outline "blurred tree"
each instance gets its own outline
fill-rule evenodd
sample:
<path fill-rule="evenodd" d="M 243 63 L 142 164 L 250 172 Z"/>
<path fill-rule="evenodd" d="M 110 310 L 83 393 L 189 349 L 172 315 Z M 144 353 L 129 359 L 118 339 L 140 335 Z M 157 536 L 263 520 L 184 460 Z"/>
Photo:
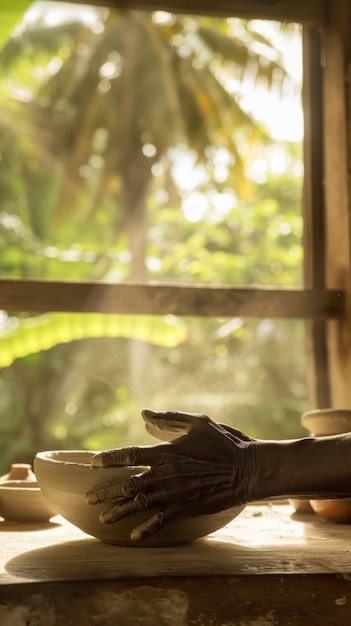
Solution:
<path fill-rule="evenodd" d="M 6 0 L 0 0 L 1 19 L 0 24 L 0 48 L 7 42 L 12 32 L 15 27 L 21 20 L 25 12 L 29 7 L 32 3 L 32 0 L 18 0 L 14 3 L 9 4 Z"/>
<path fill-rule="evenodd" d="M 250 22 L 177 16 L 161 12 L 112 11 L 100 10 L 90 27 L 82 19 L 51 26 L 43 19 L 19 31 L 1 52 L 0 64 L 5 76 L 1 89 L 3 105 L 0 111 L 0 191 L 3 203 L 0 215 L 1 275 L 20 277 L 98 278 L 114 280 L 154 278 L 237 284 L 276 282 L 290 284 L 300 280 L 298 193 L 292 183 L 294 197 L 286 217 L 278 203 L 289 196 L 278 189 L 258 192 L 245 171 L 248 149 L 270 142 L 266 131 L 242 108 L 238 86 L 244 79 L 266 81 L 268 86 L 280 90 L 288 79 L 281 56 Z M 136 435 L 130 420 L 135 408 L 139 413 L 141 398 L 136 401 L 128 381 L 126 340 L 90 339 L 87 328 L 83 339 L 39 352 L 40 341 L 33 340 L 42 320 L 33 319 L 27 355 L 3 370 L 0 410 L 13 418 L 6 448 L 11 454 L 50 445 L 101 447 L 119 435 Z M 190 342 L 173 348 L 150 348 L 144 377 L 136 376 L 144 384 L 143 395 L 161 401 L 204 403 L 203 389 L 210 390 L 209 406 L 221 410 L 226 404 L 225 389 L 245 389 L 239 406 L 257 405 L 264 397 L 281 419 L 287 396 L 295 391 L 286 383 L 286 374 L 299 382 L 303 377 L 295 362 L 286 365 L 285 379 L 278 385 L 277 366 L 267 375 L 273 347 L 280 333 L 280 349 L 291 341 L 291 326 L 281 333 L 274 324 L 259 347 L 257 324 L 238 321 L 231 330 L 224 320 L 187 321 L 184 326 Z M 182 190 L 173 173 L 176 158 L 187 153 L 203 168 L 202 192 L 214 194 L 231 189 L 236 199 L 223 217 L 206 214 L 194 224 L 178 210 Z M 240 360 L 256 351 L 258 355 L 240 381 Z M 20 338 L 14 315 L 3 322 L 5 332 Z M 217 163 L 220 156 L 226 159 L 225 177 L 218 176 Z M 167 206 L 160 211 L 159 192 L 167 192 Z M 267 376 L 276 382 L 272 393 L 267 393 Z M 225 415 L 232 415 L 236 392 Z M 301 384 L 294 409 L 301 406 Z M 264 238 L 269 224 L 275 236 Z M 58 320 L 52 339 L 64 322 Z M 290 257 L 287 251 L 295 247 L 298 253 Z M 7 352 L 11 338 L 4 339 Z M 66 324 L 66 337 L 73 329 Z M 289 227 L 280 229 L 284 219 Z M 250 385 L 250 375 L 258 384 Z M 262 368 L 261 356 L 268 366 Z"/>
<path fill-rule="evenodd" d="M 170 167 L 169 148 L 184 144 L 204 163 L 210 175 L 216 150 L 225 151 L 231 157 L 226 182 L 240 198 L 247 196 L 249 184 L 242 157 L 242 147 L 270 141 L 266 132 L 240 104 L 240 95 L 232 89 L 249 74 L 250 80 L 265 81 L 269 88 L 281 89 L 288 78 L 281 54 L 249 23 L 238 20 L 199 18 L 154 12 L 104 10 L 97 13 L 97 19 L 91 28 L 79 21 L 52 26 L 38 23 L 24 29 L 5 46 L 0 57 L 0 65 L 6 73 L 20 64 L 29 49 L 34 56 L 47 54 L 47 64 L 36 87 L 28 85 L 22 112 L 36 128 L 35 145 L 22 144 L 24 159 L 22 174 L 27 182 L 29 222 L 35 235 L 53 242 L 65 241 L 75 227 L 84 242 L 81 226 L 101 212 L 101 207 L 108 201 L 108 227 L 103 231 L 105 247 L 115 242 L 122 232 L 127 233 L 131 260 L 128 279 L 145 279 L 147 200 L 155 163 Z M 110 260 L 106 258 L 95 264 L 95 274 L 99 278 L 106 274 Z M 50 187 L 52 196 L 45 194 L 46 206 L 41 210 L 42 187 L 45 180 Z M 88 191 L 90 202 L 80 200 L 83 189 Z"/>

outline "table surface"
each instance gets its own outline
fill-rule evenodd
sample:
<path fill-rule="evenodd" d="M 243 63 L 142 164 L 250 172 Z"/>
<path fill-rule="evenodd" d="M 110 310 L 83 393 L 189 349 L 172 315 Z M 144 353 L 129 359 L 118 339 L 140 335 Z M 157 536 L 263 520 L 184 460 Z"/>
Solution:
<path fill-rule="evenodd" d="M 249 505 L 240 516 L 224 528 L 205 538 L 183 546 L 155 548 L 137 547 L 122 547 L 106 544 L 85 534 L 58 516 L 46 524 L 25 525 L 0 521 L 0 584 L 11 585 L 15 583 L 90 580 L 115 578 L 176 577 L 264 575 L 275 574 L 351 574 L 351 526 L 326 522 L 315 515 L 297 515 L 289 504 L 272 504 Z"/>

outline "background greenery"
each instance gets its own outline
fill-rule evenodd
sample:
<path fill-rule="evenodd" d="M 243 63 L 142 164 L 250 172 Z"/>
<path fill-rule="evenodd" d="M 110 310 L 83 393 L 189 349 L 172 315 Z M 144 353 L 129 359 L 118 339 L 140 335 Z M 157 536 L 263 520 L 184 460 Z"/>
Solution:
<path fill-rule="evenodd" d="M 259 22 L 170 15 L 163 12 L 112 11 L 80 7 L 67 15 L 56 3 L 48 3 L 47 11 L 33 13 L 17 28 L 0 53 L 0 272 L 3 277 L 117 281 L 144 280 L 205 284 L 294 286 L 302 284 L 302 144 L 273 140 L 268 131 L 244 106 L 243 92 L 250 82 L 283 98 L 300 90 L 286 69 L 284 57 Z M 306 407 L 306 370 L 303 322 L 281 320 L 190 318 L 64 314 L 31 315 L 4 310 L 0 315 L 0 470 L 6 470 L 10 462 L 31 460 L 37 450 L 62 447 L 94 449 L 148 441 L 138 414 L 144 406 L 201 411 L 259 437 L 280 438 L 301 435 L 299 416 Z M 272 34 L 286 39 L 298 36 L 298 26 L 275 24 Z"/>

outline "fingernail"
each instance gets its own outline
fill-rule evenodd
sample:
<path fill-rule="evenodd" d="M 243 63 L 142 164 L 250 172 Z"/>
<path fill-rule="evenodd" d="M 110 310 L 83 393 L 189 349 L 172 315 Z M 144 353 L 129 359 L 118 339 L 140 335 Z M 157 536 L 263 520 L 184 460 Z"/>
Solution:
<path fill-rule="evenodd" d="M 102 457 L 98 455 L 91 457 L 91 465 L 97 467 L 103 467 L 103 464 Z"/>
<path fill-rule="evenodd" d="M 109 511 L 105 511 L 101 513 L 99 517 L 100 521 L 104 523 L 111 523 L 109 522 L 113 521 L 113 514 Z"/>
<path fill-rule="evenodd" d="M 142 539 L 143 537 L 142 533 L 137 529 L 133 529 L 131 533 L 131 540 L 134 541 L 138 541 Z"/>
<path fill-rule="evenodd" d="M 147 418 L 151 418 L 155 416 L 156 412 L 148 408 L 142 410 L 142 416 Z"/>
<path fill-rule="evenodd" d="M 88 504 L 96 504 L 98 501 L 97 495 L 96 494 L 92 492 L 93 493 L 87 493 L 85 496 L 85 502 Z"/>

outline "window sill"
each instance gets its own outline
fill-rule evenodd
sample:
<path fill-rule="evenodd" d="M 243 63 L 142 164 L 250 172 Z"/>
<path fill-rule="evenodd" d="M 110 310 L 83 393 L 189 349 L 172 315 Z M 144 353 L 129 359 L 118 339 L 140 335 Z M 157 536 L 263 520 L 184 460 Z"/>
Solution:
<path fill-rule="evenodd" d="M 247 506 L 243 513 L 230 524 L 205 539 L 175 548 L 128 548 L 108 545 L 88 536 L 58 516 L 52 519 L 52 523 L 44 525 L 23 525 L 15 523 L 0 522 L 0 540 L 2 548 L 0 558 L 0 579 L 3 584 L 49 581 L 78 580 L 134 577 L 181 576 L 234 576 L 252 574 L 306 574 L 351 573 L 351 546 L 349 551 L 351 526 L 327 523 L 315 515 L 296 515 L 291 505 L 284 503 L 270 503 Z"/>
<path fill-rule="evenodd" d="M 108 545 L 89 537 L 57 516 L 51 524 L 30 527 L 0 522 L 0 624 L 18 623 L 19 613 L 24 623 L 64 626 L 69 623 L 88 626 L 142 623 L 146 626 L 218 626 L 240 624 L 270 626 L 289 626 L 305 624 L 351 624 L 351 571 L 350 546 L 351 526 L 328 524 L 314 515 L 296 516 L 291 505 L 284 503 L 249 505 L 233 523 L 203 540 L 174 548 L 124 548 Z"/>

